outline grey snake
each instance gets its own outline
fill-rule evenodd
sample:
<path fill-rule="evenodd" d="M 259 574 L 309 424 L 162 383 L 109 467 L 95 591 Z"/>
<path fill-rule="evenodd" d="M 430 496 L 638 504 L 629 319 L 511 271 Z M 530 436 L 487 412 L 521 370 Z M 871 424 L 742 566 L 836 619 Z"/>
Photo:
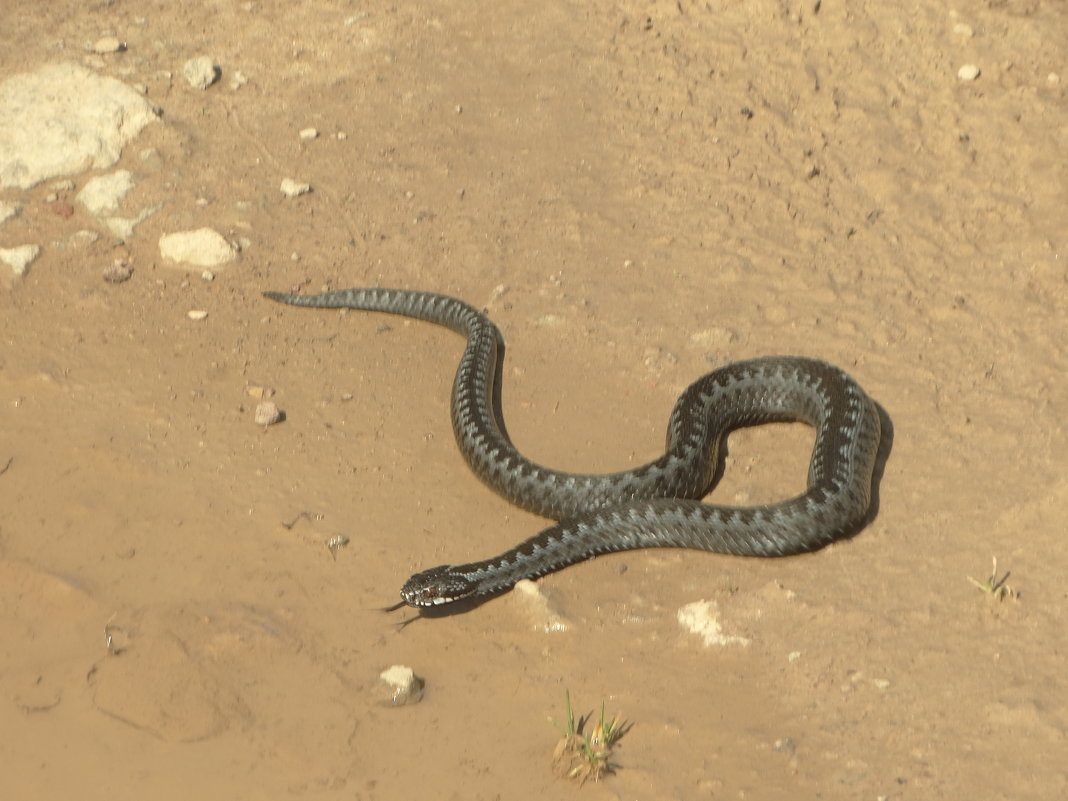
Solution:
<path fill-rule="evenodd" d="M 453 430 L 462 455 L 476 475 L 504 498 L 524 509 L 559 522 L 494 558 L 457 566 L 443 565 L 412 575 L 400 590 L 403 601 L 413 607 L 427 607 L 504 591 L 522 579 L 538 577 L 599 554 L 647 547 L 679 547 L 746 556 L 773 557 L 812 551 L 862 527 L 870 503 L 872 480 L 880 438 L 880 417 L 874 403 L 854 380 L 834 365 L 810 358 L 773 356 L 736 362 L 712 371 L 690 385 L 678 399 L 669 418 L 666 451 L 661 457 L 636 469 L 606 474 L 574 474 L 542 467 L 522 455 L 511 442 L 503 422 L 500 399 L 503 339 L 498 328 L 476 308 L 451 296 L 417 291 L 369 288 L 334 291 L 316 295 L 264 292 L 267 298 L 291 305 L 385 312 L 442 325 L 468 338 L 454 381 L 451 408 Z M 726 433 L 740 427 L 787 421 L 805 422 L 817 430 L 804 494 L 776 503 L 746 508 L 702 503 L 714 483 Z"/>

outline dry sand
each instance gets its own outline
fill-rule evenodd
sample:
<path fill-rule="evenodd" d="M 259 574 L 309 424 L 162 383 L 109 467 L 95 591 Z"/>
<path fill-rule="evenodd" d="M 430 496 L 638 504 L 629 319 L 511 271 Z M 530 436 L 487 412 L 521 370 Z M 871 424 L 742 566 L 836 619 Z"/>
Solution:
<path fill-rule="evenodd" d="M 100 227 L 81 207 L 62 215 L 47 184 L 19 194 L 24 212 L 0 228 L 0 247 L 35 240 L 45 248 L 26 276 L 0 293 L 0 796 L 12 799 L 513 799 L 556 797 L 639 799 L 1052 799 L 1068 795 L 1067 357 L 1068 7 L 1040 0 L 941 2 L 360 3 L 9 3 L 0 32 L 0 78 L 70 59 L 145 88 L 164 116 L 127 148 L 119 165 L 138 178 L 126 208 L 166 204 L 125 243 L 69 244 L 75 231 Z M 451 437 L 447 400 L 461 339 L 437 327 L 378 316 L 286 309 L 261 299 L 261 290 L 379 285 L 441 290 L 487 307 L 509 341 L 504 412 L 518 447 L 542 462 L 569 470 L 617 470 L 656 456 L 676 393 L 713 364 L 774 352 L 818 356 L 846 367 L 884 407 L 894 427 L 874 522 L 855 538 L 806 557 L 760 562 L 685 551 L 629 552 L 578 565 L 538 582 L 570 630 L 539 632 L 511 595 L 459 615 L 395 626 L 411 614 L 379 612 L 413 570 L 493 555 L 545 525 L 499 500 L 467 471 Z M 812 433 L 798 425 L 737 432 L 717 501 L 746 504 L 776 500 L 802 488 Z M 634 724 L 617 749 L 618 772 L 578 791 L 549 770 L 566 688 L 582 713 L 605 703 Z M 160 234 L 205 226 L 248 244 L 210 283 L 159 258 Z M 421 704 L 386 709 L 373 691 L 380 670 L 400 662 L 428 681 Z M 709 647 L 675 621 L 681 605 L 715 600 L 724 631 L 750 643 Z M 285 423 L 257 428 L 247 386 L 275 387 Z M 205 53 L 222 68 L 219 83 L 204 91 L 186 85 L 181 65 Z M 967 581 L 987 577 L 993 555 L 1019 598 L 997 601 Z M 109 35 L 127 42 L 125 52 L 87 56 L 84 46 Z M 286 200 L 278 189 L 283 177 L 311 183 L 313 192 Z M 100 278 L 118 257 L 135 267 L 125 284 Z"/>

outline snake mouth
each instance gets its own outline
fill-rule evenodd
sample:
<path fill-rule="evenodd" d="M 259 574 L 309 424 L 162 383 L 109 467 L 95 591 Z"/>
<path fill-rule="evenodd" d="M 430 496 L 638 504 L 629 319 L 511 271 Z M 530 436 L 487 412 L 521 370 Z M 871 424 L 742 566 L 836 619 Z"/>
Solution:
<path fill-rule="evenodd" d="M 400 592 L 401 597 L 407 605 L 417 608 L 424 608 L 444 605 L 465 599 L 474 594 L 477 585 L 457 573 L 452 565 L 442 565 L 413 575 L 405 583 Z"/>

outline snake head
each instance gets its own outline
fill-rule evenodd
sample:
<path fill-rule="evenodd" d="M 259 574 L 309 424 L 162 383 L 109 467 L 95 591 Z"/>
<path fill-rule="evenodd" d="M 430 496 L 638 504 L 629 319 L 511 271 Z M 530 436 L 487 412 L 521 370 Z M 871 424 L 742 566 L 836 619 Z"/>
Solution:
<path fill-rule="evenodd" d="M 466 598 L 475 592 L 476 585 L 456 572 L 452 565 L 441 565 L 416 574 L 410 577 L 401 589 L 401 597 L 406 604 L 413 607 L 428 607 L 450 603 Z"/>

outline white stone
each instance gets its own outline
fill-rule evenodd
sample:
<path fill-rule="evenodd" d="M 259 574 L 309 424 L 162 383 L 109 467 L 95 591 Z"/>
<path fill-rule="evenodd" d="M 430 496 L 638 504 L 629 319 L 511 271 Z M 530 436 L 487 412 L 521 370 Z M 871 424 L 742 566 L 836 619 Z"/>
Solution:
<path fill-rule="evenodd" d="M 415 675 L 411 667 L 400 665 L 394 665 L 380 674 L 380 683 L 385 688 L 387 696 L 385 700 L 386 705 L 397 706 L 416 703 L 421 699 L 425 682 Z"/>
<path fill-rule="evenodd" d="M 186 313 L 188 318 L 193 321 L 198 321 L 205 320 L 209 313 L 205 310 L 190 310 Z"/>
<path fill-rule="evenodd" d="M 748 645 L 750 640 L 741 637 L 723 634 L 718 618 L 718 606 L 715 601 L 702 600 L 682 606 L 677 613 L 677 620 L 683 629 L 702 637 L 705 646 L 718 645 L 722 646 L 735 644 Z"/>
<path fill-rule="evenodd" d="M 217 266 L 235 260 L 236 252 L 230 243 L 217 232 L 209 228 L 203 228 L 196 230 L 162 235 L 159 242 L 161 255 L 168 260 L 199 268 Z"/>
<path fill-rule="evenodd" d="M 57 176 L 78 173 L 87 169 L 106 169 L 117 163 L 124 145 L 138 135 L 145 126 L 157 119 L 154 108 L 132 88 L 113 78 L 102 77 L 77 64 L 64 63 L 48 66 L 34 72 L 14 76 L 0 84 L 0 188 L 18 187 L 25 190 L 44 180 Z"/>
<path fill-rule="evenodd" d="M 126 49 L 126 44 L 113 36 L 109 36 L 97 40 L 92 46 L 91 51 L 97 54 L 105 54 L 123 51 Z"/>
<path fill-rule="evenodd" d="M 183 66 L 183 75 L 188 83 L 194 88 L 203 90 L 208 88 L 217 81 L 221 73 L 219 69 L 214 63 L 211 57 L 205 55 L 188 60 Z"/>
<path fill-rule="evenodd" d="M 124 197 L 135 186 L 132 174 L 126 170 L 120 170 L 113 173 L 94 177 L 88 180 L 83 188 L 77 195 L 77 200 L 88 211 L 95 216 L 108 212 L 116 211 Z"/>
<path fill-rule="evenodd" d="M 689 345 L 694 348 L 714 350 L 721 349 L 739 339 L 737 332 L 727 327 L 719 326 L 714 326 L 692 333 L 689 338 Z"/>
<path fill-rule="evenodd" d="M 277 423 L 282 420 L 282 412 L 274 402 L 269 400 L 264 400 L 257 404 L 254 414 L 254 420 L 256 424 L 266 427 Z"/>
<path fill-rule="evenodd" d="M 9 265 L 16 276 L 24 276 L 28 270 L 29 265 L 36 259 L 40 252 L 40 246 L 33 244 L 28 244 L 8 249 L 0 248 L 0 260 Z"/>
<path fill-rule="evenodd" d="M 310 184 L 300 182 L 286 178 L 281 181 L 280 189 L 284 196 L 290 198 L 311 192 L 311 188 Z"/>
<path fill-rule="evenodd" d="M 303 140 L 313 140 L 317 138 L 319 134 L 317 129 L 313 128 L 306 128 L 299 131 L 299 138 Z"/>
<path fill-rule="evenodd" d="M 976 79 L 981 73 L 979 67 L 973 64 L 966 64 L 961 67 L 958 72 L 958 78 L 963 81 L 971 81 Z"/>

